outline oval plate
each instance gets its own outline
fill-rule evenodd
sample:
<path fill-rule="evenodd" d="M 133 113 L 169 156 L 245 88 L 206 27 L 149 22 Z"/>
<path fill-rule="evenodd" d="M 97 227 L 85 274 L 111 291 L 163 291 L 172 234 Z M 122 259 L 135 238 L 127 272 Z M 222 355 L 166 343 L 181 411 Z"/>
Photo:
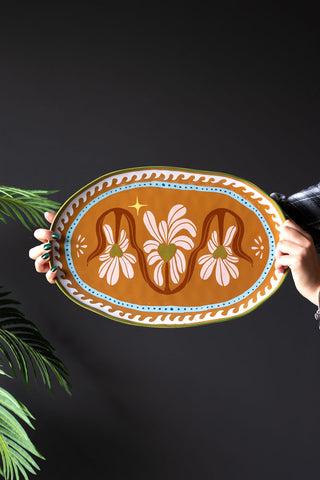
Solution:
<path fill-rule="evenodd" d="M 83 307 L 115 320 L 137 325 L 160 327 L 172 327 L 191 326 L 228 320 L 250 312 L 271 296 L 283 281 L 284 275 L 276 273 L 274 266 L 275 247 L 284 217 L 278 205 L 263 191 L 248 181 L 225 174 L 167 167 L 144 167 L 110 173 L 99 178 L 75 193 L 59 210 L 51 227 L 60 239 L 53 242 L 51 264 L 60 267 L 56 281 L 62 291 L 72 300 Z"/>

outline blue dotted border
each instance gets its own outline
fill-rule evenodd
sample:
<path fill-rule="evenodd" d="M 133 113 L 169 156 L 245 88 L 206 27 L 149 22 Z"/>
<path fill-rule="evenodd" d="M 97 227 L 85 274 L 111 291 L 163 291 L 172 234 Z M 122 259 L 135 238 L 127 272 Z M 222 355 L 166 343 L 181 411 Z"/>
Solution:
<path fill-rule="evenodd" d="M 263 282 L 267 276 L 272 266 L 275 253 L 275 241 L 270 228 L 262 214 L 256 207 L 236 193 L 227 189 L 215 187 L 207 187 L 195 185 L 184 185 L 167 182 L 142 182 L 119 187 L 104 193 L 97 197 L 86 205 L 81 211 L 69 228 L 65 240 L 65 249 L 68 266 L 74 278 L 81 287 L 89 293 L 110 303 L 119 306 L 139 311 L 152 312 L 177 313 L 190 312 L 198 312 L 227 307 L 229 307 L 243 300 L 257 289 Z M 131 189 L 149 187 L 200 191 L 221 193 L 230 196 L 254 212 L 261 222 L 265 230 L 269 240 L 269 254 L 268 261 L 263 272 L 255 284 L 239 296 L 225 302 L 194 307 L 176 306 L 148 306 L 124 302 L 102 293 L 92 288 L 82 281 L 77 273 L 73 264 L 71 253 L 71 241 L 74 230 L 84 215 L 93 206 L 102 200 L 119 192 Z"/>

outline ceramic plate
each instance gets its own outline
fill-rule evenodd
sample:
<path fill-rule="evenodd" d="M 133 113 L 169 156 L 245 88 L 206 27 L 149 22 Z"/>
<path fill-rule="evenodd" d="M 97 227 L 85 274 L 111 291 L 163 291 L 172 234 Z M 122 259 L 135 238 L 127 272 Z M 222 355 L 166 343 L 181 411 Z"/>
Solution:
<path fill-rule="evenodd" d="M 67 296 L 81 306 L 118 321 L 139 325 L 161 327 L 176 327 L 197 325 L 228 320 L 249 313 L 272 295 L 285 277 L 276 272 L 274 266 L 275 248 L 284 218 L 277 204 L 259 188 L 248 181 L 226 174 L 165 167 L 145 167 L 110 173 L 99 178 L 72 195 L 60 209 L 51 227 L 60 239 L 53 243 L 51 264 L 60 267 L 56 282 Z"/>

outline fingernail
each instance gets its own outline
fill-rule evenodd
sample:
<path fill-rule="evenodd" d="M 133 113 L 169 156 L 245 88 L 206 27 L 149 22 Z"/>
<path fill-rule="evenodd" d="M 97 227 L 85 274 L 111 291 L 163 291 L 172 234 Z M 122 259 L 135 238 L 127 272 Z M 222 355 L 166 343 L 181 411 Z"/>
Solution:
<path fill-rule="evenodd" d="M 59 238 L 57 234 L 53 233 L 52 236 L 53 239 L 57 240 Z"/>
<path fill-rule="evenodd" d="M 53 246 L 49 243 L 48 243 L 43 246 L 44 250 L 50 250 L 52 247 Z"/>
<path fill-rule="evenodd" d="M 57 266 L 53 266 L 50 270 L 52 271 L 50 272 L 54 272 L 59 268 Z"/>
<path fill-rule="evenodd" d="M 51 256 L 50 255 L 49 253 L 44 253 L 44 254 L 40 256 L 42 257 L 40 258 L 47 259 Z"/>

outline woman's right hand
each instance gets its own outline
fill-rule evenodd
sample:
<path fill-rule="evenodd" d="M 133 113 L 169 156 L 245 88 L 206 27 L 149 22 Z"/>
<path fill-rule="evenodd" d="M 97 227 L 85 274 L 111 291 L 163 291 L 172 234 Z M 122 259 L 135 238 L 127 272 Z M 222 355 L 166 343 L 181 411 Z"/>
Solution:
<path fill-rule="evenodd" d="M 29 257 L 35 261 L 35 268 L 37 272 L 42 273 L 46 273 L 46 277 L 49 283 L 54 284 L 57 273 L 57 269 L 58 268 L 54 267 L 50 269 L 49 264 L 50 254 L 52 246 L 51 245 L 51 241 L 55 239 L 54 234 L 51 230 L 47 229 L 40 228 L 34 231 L 35 238 L 43 243 L 34 247 L 29 250 Z M 46 220 L 51 224 L 54 219 L 56 214 L 51 212 L 46 212 L 44 215 Z"/>

